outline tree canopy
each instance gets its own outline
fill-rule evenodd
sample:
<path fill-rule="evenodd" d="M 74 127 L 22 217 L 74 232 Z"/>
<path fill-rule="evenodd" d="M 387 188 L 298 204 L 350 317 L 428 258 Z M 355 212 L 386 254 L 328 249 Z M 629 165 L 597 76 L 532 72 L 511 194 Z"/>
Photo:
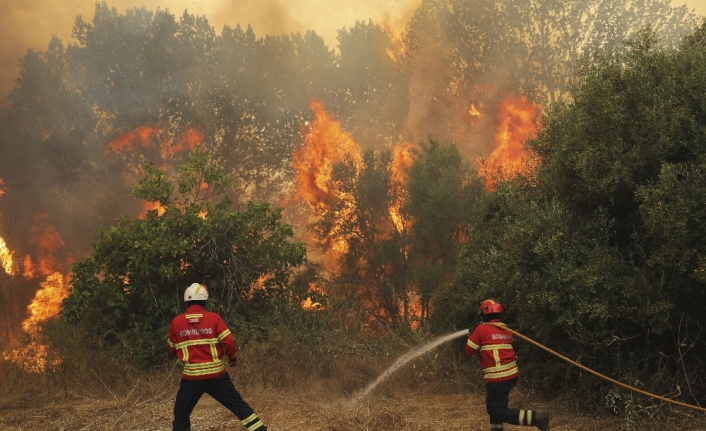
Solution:
<path fill-rule="evenodd" d="M 157 209 L 148 212 L 144 220 L 131 220 L 123 216 L 115 226 L 101 228 L 90 257 L 72 265 L 72 288 L 62 307 L 62 313 L 69 321 L 83 325 L 100 343 L 117 343 L 137 364 L 148 365 L 164 355 L 164 339 L 170 320 L 184 309 L 182 298 L 185 287 L 194 282 L 204 283 L 209 289 L 209 308 L 222 314 L 231 324 L 266 320 L 269 308 L 277 304 L 286 308 L 291 301 L 297 301 L 287 288 L 293 268 L 305 261 L 304 244 L 288 242 L 293 234 L 291 226 L 282 224 L 280 211 L 265 203 L 251 203 L 243 210 L 236 210 L 226 197 L 213 205 L 209 200 L 226 190 L 230 182 L 208 153 L 197 151 L 190 153 L 188 162 L 181 165 L 177 193 L 161 171 L 148 164 L 145 168 L 149 174 L 135 186 L 135 195 L 148 201 L 162 204 L 164 213 L 160 215 Z"/>
<path fill-rule="evenodd" d="M 529 144 L 542 160 L 532 184 L 521 179 L 504 183 L 493 193 L 486 194 L 474 209 L 471 227 L 458 264 L 456 283 L 438 294 L 436 305 L 447 312 L 436 316 L 439 327 L 464 324 L 465 312 L 487 297 L 495 297 L 506 305 L 509 322 L 541 342 L 593 368 L 623 380 L 665 394 L 675 387 L 690 388 L 684 398 L 701 404 L 705 399 L 702 359 L 706 353 L 700 340 L 706 306 L 704 278 L 703 207 L 704 160 L 706 145 L 706 21 L 674 47 L 660 47 L 653 31 L 645 30 L 629 42 L 623 52 L 605 51 L 583 61 L 577 74 L 579 80 L 570 102 L 557 104 L 547 113 L 540 136 Z M 574 371 L 564 369 L 562 364 L 546 365 L 544 356 L 535 352 L 524 356 L 525 365 L 545 377 L 570 384 Z M 604 388 L 605 397 L 616 390 Z"/>

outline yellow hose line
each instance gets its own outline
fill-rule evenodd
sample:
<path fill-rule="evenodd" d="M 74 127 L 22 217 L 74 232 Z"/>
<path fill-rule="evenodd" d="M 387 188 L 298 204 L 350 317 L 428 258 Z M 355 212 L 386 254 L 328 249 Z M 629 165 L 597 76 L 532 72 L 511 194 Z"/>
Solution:
<path fill-rule="evenodd" d="M 608 377 L 577 363 L 566 357 L 525 336 L 513 330 L 502 324 L 493 323 L 489 322 L 489 324 L 508 331 L 520 338 L 544 350 L 561 359 L 587 372 L 612 383 L 619 386 L 637 393 L 672 404 L 703 412 L 706 412 L 706 408 L 700 407 L 665 398 L 633 387 Z"/>

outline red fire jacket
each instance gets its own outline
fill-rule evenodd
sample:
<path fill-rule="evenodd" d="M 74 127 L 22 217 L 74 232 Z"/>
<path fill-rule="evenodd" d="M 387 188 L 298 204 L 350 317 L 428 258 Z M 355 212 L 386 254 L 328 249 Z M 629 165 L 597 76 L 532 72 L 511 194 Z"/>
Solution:
<path fill-rule="evenodd" d="M 237 354 L 237 347 L 234 339 L 222 318 L 218 314 L 205 311 L 201 305 L 193 305 L 188 307 L 185 313 L 174 318 L 171 323 L 168 340 L 169 351 L 177 356 L 184 364 L 182 378 L 189 380 L 201 380 L 215 377 L 225 374 L 225 365 L 222 359 L 224 353 L 230 358 L 235 358 Z"/>
<path fill-rule="evenodd" d="M 466 355 L 472 356 L 479 350 L 479 359 L 484 375 L 485 382 L 499 382 L 511 379 L 518 376 L 519 373 L 516 362 L 516 356 L 512 345 L 514 341 L 512 334 L 500 328 L 483 323 L 476 327 L 472 334 L 470 334 L 465 348 Z M 495 319 L 490 322 L 501 323 L 499 319 Z"/>

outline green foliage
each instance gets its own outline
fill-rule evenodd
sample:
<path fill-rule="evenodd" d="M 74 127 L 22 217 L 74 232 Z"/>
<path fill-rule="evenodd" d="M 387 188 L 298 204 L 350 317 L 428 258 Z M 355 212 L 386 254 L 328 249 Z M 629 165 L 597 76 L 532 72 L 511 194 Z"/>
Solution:
<path fill-rule="evenodd" d="M 197 151 L 190 156 L 188 163 L 181 165 L 179 183 L 182 196 L 180 200 L 165 193 L 173 189 L 162 173 L 149 164 L 144 165 L 148 175 L 136 185 L 135 194 L 166 205 L 164 214 L 160 216 L 156 210 L 149 211 L 144 221 L 119 218 L 116 226 L 102 228 L 90 257 L 73 265 L 72 289 L 62 308 L 62 317 L 85 326 L 92 336 L 109 344 L 117 344 L 114 348 L 140 365 L 153 364 L 165 355 L 164 340 L 170 320 L 183 309 L 183 289 L 192 282 L 204 282 L 210 290 L 209 308 L 223 314 L 227 321 L 252 322 L 266 326 L 272 310 L 290 303 L 290 297 L 287 287 L 292 268 L 305 262 L 305 247 L 300 243 L 287 242 L 293 235 L 292 227 L 281 223 L 280 210 L 271 208 L 268 203 L 251 203 L 242 211 L 234 210 L 230 201 L 226 198 L 215 204 L 199 198 L 204 192 L 206 197 L 211 197 L 214 191 L 224 191 L 229 181 L 211 161 L 208 154 Z"/>
<path fill-rule="evenodd" d="M 706 252 L 704 248 L 706 181 L 706 47 L 703 43 L 706 22 L 675 48 L 662 48 L 648 29 L 629 43 L 624 53 L 603 52 L 583 61 L 578 72 L 581 81 L 572 92 L 572 102 L 555 105 L 545 118 L 543 130 L 529 146 L 542 158 L 534 185 L 519 179 L 501 184 L 495 192 L 485 195 L 474 208 L 468 238 L 459 259 L 456 282 L 437 294 L 435 305 L 446 312 L 435 316 L 435 328 L 466 326 L 465 316 L 484 298 L 495 297 L 505 304 L 507 321 L 519 331 L 597 371 L 664 395 L 676 387 L 689 388 L 684 401 L 704 403 L 703 359 L 706 351 L 699 341 L 706 304 L 704 269 Z M 531 347 L 522 353 L 524 367 L 532 370 L 532 377 L 555 389 L 564 387 L 573 392 L 576 372 L 557 362 L 548 362 Z M 617 396 L 600 382 L 582 396 L 586 400 L 602 400 L 613 408 L 625 409 L 631 422 L 642 408 L 630 397 Z"/>
<path fill-rule="evenodd" d="M 389 152 L 365 151 L 360 167 L 350 158 L 334 166 L 329 188 L 336 197 L 320 209 L 314 230 L 326 251 L 338 248 L 340 269 L 334 282 L 337 300 L 343 303 L 358 303 L 366 316 L 362 319 L 400 328 L 418 327 L 425 324 L 432 311 L 431 300 L 434 291 L 452 279 L 458 246 L 465 237 L 464 233 L 473 203 L 483 189 L 480 181 L 453 144 L 440 145 L 435 138 L 430 137 L 415 154 L 415 159 L 407 173 L 393 172 L 392 158 Z M 407 178 L 403 185 L 397 179 L 400 175 Z M 346 244 L 341 254 L 340 244 Z"/>
<path fill-rule="evenodd" d="M 453 279 L 459 244 L 464 240 L 473 205 L 483 191 L 482 183 L 468 163 L 464 161 L 454 145 L 440 145 L 438 141 L 430 136 L 427 143 L 423 142 L 415 160 L 408 172 L 407 189 L 407 201 L 404 209 L 411 222 L 410 232 L 408 237 L 411 278 L 421 296 L 421 303 L 424 316 L 431 315 L 429 308 L 433 293 L 442 286 Z"/>

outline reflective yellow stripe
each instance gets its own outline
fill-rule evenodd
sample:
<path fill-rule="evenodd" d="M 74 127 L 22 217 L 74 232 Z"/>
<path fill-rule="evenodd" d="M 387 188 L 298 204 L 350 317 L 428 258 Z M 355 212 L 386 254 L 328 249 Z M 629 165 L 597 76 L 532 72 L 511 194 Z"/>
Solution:
<path fill-rule="evenodd" d="M 249 431 L 253 431 L 265 425 L 263 423 L 254 412 L 253 414 L 252 414 L 246 418 L 241 421 L 244 427 L 245 426 Z"/>
<path fill-rule="evenodd" d="M 493 367 L 489 367 L 484 369 L 484 373 L 499 372 L 504 371 L 513 367 L 516 367 L 516 361 L 513 361 L 503 365 L 498 365 Z"/>
<path fill-rule="evenodd" d="M 491 345 L 485 345 L 480 348 L 482 350 L 490 350 L 509 349 L 513 349 L 513 348 L 512 344 L 493 344 Z"/>
<path fill-rule="evenodd" d="M 527 410 L 527 418 L 526 425 L 528 425 L 528 426 L 532 424 L 532 420 L 533 412 L 532 410 Z"/>
<path fill-rule="evenodd" d="M 259 420 L 254 424 L 252 425 L 247 427 L 247 428 L 249 431 L 253 431 L 263 426 L 264 426 L 263 422 Z"/>
<path fill-rule="evenodd" d="M 213 374 L 225 370 L 225 367 L 223 361 L 217 361 L 215 362 L 207 363 L 185 364 L 184 367 L 183 373 L 188 376 L 198 376 L 202 375 Z"/>
<path fill-rule="evenodd" d="M 186 314 L 185 317 L 186 319 L 197 318 L 202 318 L 203 316 L 203 314 Z"/>
<path fill-rule="evenodd" d="M 218 341 L 222 341 L 225 337 L 231 334 L 231 331 L 228 329 L 227 329 L 221 333 L 218 337 Z"/>
<path fill-rule="evenodd" d="M 244 426 L 253 421 L 259 418 L 258 417 L 255 413 L 252 414 L 246 418 L 241 421 Z"/>
<path fill-rule="evenodd" d="M 172 348 L 176 348 L 176 345 L 168 339 L 167 341 L 169 346 Z"/>
<path fill-rule="evenodd" d="M 212 358 L 214 361 L 218 361 L 219 359 L 219 358 L 215 344 L 211 344 L 210 347 Z"/>
<path fill-rule="evenodd" d="M 511 376 L 511 375 L 518 374 L 518 370 L 517 367 L 513 367 L 513 368 L 509 370 L 504 372 L 500 372 L 490 373 L 484 374 L 484 378 L 489 379 L 494 379 Z"/>
<path fill-rule="evenodd" d="M 501 366 L 501 360 L 499 354 L 499 349 L 495 349 L 492 351 L 495 363 L 495 367 L 497 367 Z"/>
<path fill-rule="evenodd" d="M 519 425 L 525 425 L 524 422 L 525 414 L 525 410 L 520 409 L 519 412 Z"/>
<path fill-rule="evenodd" d="M 223 365 L 225 363 L 221 360 L 217 360 L 212 362 L 196 363 L 185 363 L 184 366 L 185 369 L 198 369 L 211 367 L 215 367 Z"/>
<path fill-rule="evenodd" d="M 182 353 L 182 360 L 183 362 L 187 362 L 189 358 L 189 354 L 188 349 L 185 345 L 184 347 L 181 347 Z"/>
<path fill-rule="evenodd" d="M 207 344 L 213 344 L 218 343 L 219 340 L 215 338 L 210 338 L 208 339 L 191 340 L 178 343 L 176 344 L 176 348 L 180 348 L 190 346 L 202 345 Z"/>
<path fill-rule="evenodd" d="M 471 341 L 470 338 L 469 338 L 466 344 L 475 350 L 477 350 L 481 347 Z"/>

